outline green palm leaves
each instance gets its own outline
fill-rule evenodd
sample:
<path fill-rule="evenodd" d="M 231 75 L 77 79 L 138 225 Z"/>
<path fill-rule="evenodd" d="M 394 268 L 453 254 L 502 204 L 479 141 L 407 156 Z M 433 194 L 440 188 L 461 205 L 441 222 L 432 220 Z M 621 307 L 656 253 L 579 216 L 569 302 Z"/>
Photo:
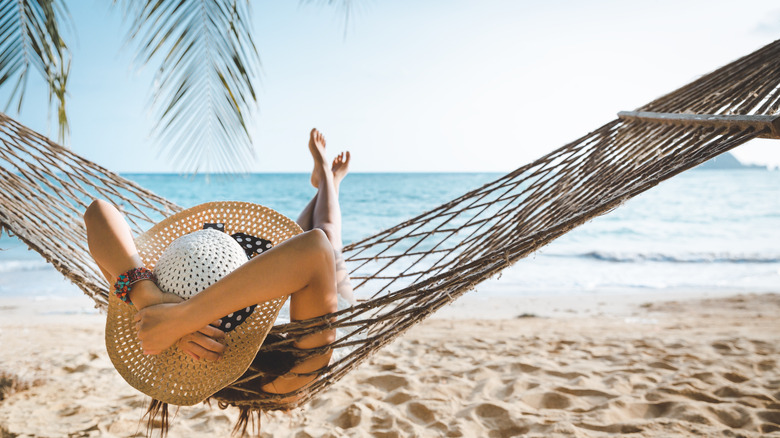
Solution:
<path fill-rule="evenodd" d="M 179 167 L 188 171 L 218 172 L 247 169 L 254 156 L 249 127 L 256 100 L 253 82 L 257 79 L 260 62 L 257 50 L 251 36 L 249 0 L 115 0 L 114 4 L 122 4 L 131 24 L 130 39 L 138 44 L 138 55 L 143 64 L 157 64 L 152 96 L 152 104 L 157 122 L 154 131 L 157 141 Z M 50 104 L 56 103 L 60 142 L 66 142 L 68 123 L 65 107 L 66 91 L 71 55 L 60 33 L 60 24 L 70 19 L 63 0 L 0 0 L 0 86 L 13 82 L 13 88 L 6 109 L 15 101 L 21 110 L 29 75 L 36 71 L 48 85 Z"/>
<path fill-rule="evenodd" d="M 254 155 L 248 126 L 256 101 L 256 94 L 252 84 L 257 76 L 259 57 L 250 32 L 249 5 L 247 0 L 121 0 L 126 12 L 133 17 L 131 37 L 139 43 L 139 56 L 145 64 L 156 58 L 160 59 L 153 92 L 153 102 L 157 123 L 155 130 L 158 140 L 174 161 L 189 170 L 219 172 L 234 169 L 246 170 Z"/>
<path fill-rule="evenodd" d="M 113 0 L 113 4 L 122 6 L 130 25 L 130 40 L 138 45 L 138 57 L 142 63 L 156 65 L 151 104 L 157 121 L 154 131 L 156 140 L 177 166 L 186 171 L 213 172 L 248 170 L 254 154 L 250 133 L 251 120 L 256 107 L 256 95 L 253 84 L 258 78 L 259 56 L 251 35 L 250 0 Z M 66 92 L 71 56 L 60 32 L 60 24 L 69 23 L 70 17 L 63 0 L 0 0 L 0 86 L 12 83 L 14 87 L 6 108 L 17 100 L 17 111 L 21 108 L 30 71 L 37 71 L 49 86 L 49 105 L 56 106 L 60 142 L 65 142 L 68 134 L 68 122 L 65 108 Z M 338 5 L 345 11 L 348 21 L 354 0 L 299 0 L 303 3 Z"/>
<path fill-rule="evenodd" d="M 70 53 L 60 33 L 59 23 L 69 19 L 67 10 L 62 0 L 0 0 L 0 87 L 8 81 L 14 81 L 14 86 L 5 110 L 16 100 L 18 112 L 21 108 L 30 72 L 37 71 L 49 86 L 49 97 L 50 105 L 57 101 L 57 116 L 59 128 L 59 142 L 65 142 L 68 132 L 68 123 L 65 108 L 66 88 L 70 64 Z"/>

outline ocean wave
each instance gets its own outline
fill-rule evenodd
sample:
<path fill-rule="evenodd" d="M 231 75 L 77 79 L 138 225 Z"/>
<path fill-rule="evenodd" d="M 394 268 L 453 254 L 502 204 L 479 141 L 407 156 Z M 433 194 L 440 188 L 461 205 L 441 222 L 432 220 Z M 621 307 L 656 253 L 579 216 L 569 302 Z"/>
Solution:
<path fill-rule="evenodd" d="M 615 252 L 595 251 L 571 256 L 573 257 L 591 259 L 601 261 L 621 263 L 655 262 L 678 263 L 780 263 L 780 255 L 758 254 L 702 253 L 673 254 L 653 253 L 625 253 Z"/>
<path fill-rule="evenodd" d="M 33 271 L 46 270 L 51 268 L 51 265 L 42 260 L 4 260 L 0 262 L 0 273 L 22 272 L 29 271 Z"/>

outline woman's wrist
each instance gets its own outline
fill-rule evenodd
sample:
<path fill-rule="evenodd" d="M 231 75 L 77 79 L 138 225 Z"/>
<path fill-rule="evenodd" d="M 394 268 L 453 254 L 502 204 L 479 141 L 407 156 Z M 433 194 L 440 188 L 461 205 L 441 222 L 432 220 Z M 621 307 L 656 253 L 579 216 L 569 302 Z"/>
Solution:
<path fill-rule="evenodd" d="M 208 324 L 211 320 L 204 323 L 200 322 L 196 313 L 196 309 L 192 300 L 186 300 L 177 304 L 176 307 L 177 317 L 181 324 L 188 329 L 187 333 L 196 331 Z"/>
<path fill-rule="evenodd" d="M 129 294 L 132 302 L 136 309 L 140 310 L 146 307 L 163 303 L 163 293 L 152 280 L 143 280 L 134 284 Z"/>
<path fill-rule="evenodd" d="M 187 333 L 195 332 L 208 325 L 212 325 L 217 326 L 221 320 L 215 311 L 214 304 L 201 299 L 203 291 L 192 298 L 179 303 L 172 309 L 175 313 L 175 316 L 182 327 L 187 329 Z M 222 315 L 229 313 L 229 311 L 222 313 Z"/>

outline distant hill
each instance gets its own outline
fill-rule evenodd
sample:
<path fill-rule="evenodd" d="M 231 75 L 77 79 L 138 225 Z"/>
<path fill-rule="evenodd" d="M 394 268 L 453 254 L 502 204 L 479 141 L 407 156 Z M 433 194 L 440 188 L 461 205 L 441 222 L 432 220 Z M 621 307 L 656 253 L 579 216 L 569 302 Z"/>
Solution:
<path fill-rule="evenodd" d="M 729 152 L 725 153 L 713 158 L 698 166 L 694 169 L 701 170 L 722 170 L 745 169 L 766 170 L 767 167 L 758 165 L 741 163 L 734 155 Z"/>

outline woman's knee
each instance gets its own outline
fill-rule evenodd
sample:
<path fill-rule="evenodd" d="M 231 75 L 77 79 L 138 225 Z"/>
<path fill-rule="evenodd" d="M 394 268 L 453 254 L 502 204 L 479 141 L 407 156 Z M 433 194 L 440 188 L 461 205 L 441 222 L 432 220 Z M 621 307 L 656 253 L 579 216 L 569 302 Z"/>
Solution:
<path fill-rule="evenodd" d="M 319 225 L 316 229 L 321 230 L 325 235 L 331 246 L 335 248 L 338 244 L 340 247 L 341 237 L 338 228 L 334 225 L 329 223 L 325 223 Z"/>
<path fill-rule="evenodd" d="M 118 211 L 113 205 L 106 201 L 101 199 L 96 199 L 87 208 L 83 216 L 85 223 L 88 228 L 93 224 L 103 220 L 110 215 Z"/>
<path fill-rule="evenodd" d="M 323 230 L 316 228 L 311 230 L 304 233 L 303 236 L 305 238 L 309 248 L 314 251 L 318 253 L 329 254 L 332 256 L 332 247 L 328 238 L 326 234 Z"/>
<path fill-rule="evenodd" d="M 312 258 L 312 262 L 319 267 L 318 272 L 324 274 L 335 276 L 335 264 L 333 248 L 324 232 L 319 229 L 315 229 L 305 232 L 302 236 L 305 240 L 307 248 Z"/>

